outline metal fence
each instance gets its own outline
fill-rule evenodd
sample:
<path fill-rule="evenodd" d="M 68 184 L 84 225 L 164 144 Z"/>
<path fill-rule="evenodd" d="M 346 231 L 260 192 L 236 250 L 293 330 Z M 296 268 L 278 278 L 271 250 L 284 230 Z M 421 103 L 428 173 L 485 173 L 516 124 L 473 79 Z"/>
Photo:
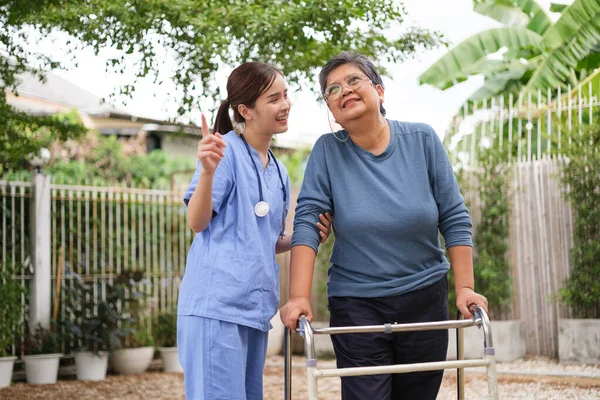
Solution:
<path fill-rule="evenodd" d="M 106 294 L 104 282 L 112 283 L 122 272 L 139 270 L 144 275 L 139 289 L 145 293 L 145 307 L 142 317 L 145 322 L 158 312 L 176 310 L 179 287 L 184 273 L 187 253 L 195 235 L 188 227 L 186 213 L 181 191 L 134 188 L 51 184 L 47 192 L 39 191 L 39 196 L 48 193 L 48 198 L 36 200 L 49 203 L 47 215 L 32 215 L 32 208 L 36 197 L 33 183 L 27 182 L 14 182 L 0 181 L 0 256 L 1 268 L 11 264 L 15 269 L 15 277 L 28 292 L 22 295 L 21 339 L 26 333 L 25 323 L 33 318 L 30 311 L 34 286 L 33 258 L 36 252 L 33 245 L 34 239 L 46 242 L 50 250 L 48 257 L 50 289 L 41 296 L 47 307 L 50 300 L 51 319 L 62 320 L 68 318 L 63 307 L 61 293 L 65 287 L 73 285 L 75 273 L 88 282 L 99 281 L 100 285 L 93 285 L 95 298 L 103 298 Z M 281 268 L 281 300 L 286 302 L 289 271 L 289 254 L 281 254 L 276 257 Z M 35 224 L 50 224 L 49 235 L 35 238 Z M 293 223 L 293 206 L 288 217 L 288 227 Z M 21 355 L 21 347 L 13 350 L 14 355 Z"/>
<path fill-rule="evenodd" d="M 561 148 L 566 141 L 567 145 L 572 140 L 577 140 L 577 133 L 582 125 L 591 124 L 597 119 L 600 106 L 600 70 L 598 70 L 576 87 L 568 86 L 542 92 L 494 97 L 464 104 L 463 108 L 453 121 L 444 142 L 449 151 L 453 165 L 463 166 L 476 164 L 478 153 L 485 148 L 493 147 L 506 151 L 506 161 L 510 163 L 545 159 L 561 153 Z"/>
<path fill-rule="evenodd" d="M 31 259 L 36 250 L 32 247 L 35 223 L 50 223 L 50 236 L 35 239 L 49 242 L 50 248 L 51 284 L 50 301 L 53 319 L 63 319 L 67 317 L 60 302 L 60 290 L 67 285 L 73 285 L 74 272 L 87 281 L 113 282 L 118 275 L 126 271 L 139 271 L 143 273 L 143 279 L 139 289 L 146 294 L 144 320 L 161 311 L 175 311 L 179 286 L 184 272 L 187 251 L 193 239 L 193 233 L 188 227 L 181 193 L 162 190 L 110 187 L 50 185 L 50 198 L 41 200 L 50 202 L 50 216 L 37 215 L 34 223 L 31 211 L 34 195 L 31 182 L 0 182 L 1 268 L 12 264 L 16 278 L 29 293 L 22 296 L 23 323 L 28 319 L 31 297 L 33 272 Z M 106 295 L 103 285 L 94 285 L 98 299 Z"/>
<path fill-rule="evenodd" d="M 101 278 L 111 283 L 121 273 L 127 271 L 142 271 L 144 278 L 140 288 L 146 295 L 147 318 L 158 311 L 175 311 L 179 286 L 183 275 L 187 250 L 193 239 L 193 233 L 187 226 L 185 210 L 181 194 L 160 190 L 108 187 L 51 185 L 51 204 L 52 297 L 57 300 L 57 290 L 62 285 L 68 284 L 74 272 L 86 280 Z"/>
<path fill-rule="evenodd" d="M 0 268 L 12 267 L 14 276 L 25 290 L 29 288 L 28 281 L 32 279 L 31 260 L 31 245 L 29 225 L 30 205 L 32 194 L 32 184 L 28 182 L 12 182 L 0 181 Z M 21 296 L 21 302 L 23 311 L 21 321 L 24 322 L 28 306 L 26 301 L 27 296 L 24 292 Z M 21 323 L 21 337 L 25 335 L 25 326 Z M 12 348 L 13 355 L 18 353 L 17 347 Z"/>

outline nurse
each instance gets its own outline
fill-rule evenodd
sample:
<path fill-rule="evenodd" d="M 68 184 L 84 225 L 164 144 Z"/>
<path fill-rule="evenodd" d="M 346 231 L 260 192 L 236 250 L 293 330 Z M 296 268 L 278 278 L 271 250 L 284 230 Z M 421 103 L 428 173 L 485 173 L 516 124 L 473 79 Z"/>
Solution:
<path fill-rule="evenodd" d="M 188 225 L 196 234 L 188 255 L 185 274 L 180 289 L 178 307 L 178 338 L 179 358 L 184 370 L 185 391 L 187 399 L 259 400 L 263 398 L 262 378 L 271 319 L 276 313 L 279 302 L 279 268 L 274 255 L 290 250 L 291 235 L 286 235 L 285 221 L 290 201 L 290 183 L 285 166 L 276 159 L 270 148 L 273 136 L 287 131 L 291 104 L 283 75 L 279 70 L 265 63 L 247 62 L 236 68 L 229 77 L 227 84 L 228 97 L 219 107 L 212 135 L 208 131 L 206 119 L 202 117 L 203 138 L 198 145 L 199 164 L 184 198 L 188 211 Z M 322 242 L 328 237 L 330 221 L 321 214 L 318 226 Z M 239 129 L 237 134 L 229 115 L 230 108 Z"/>

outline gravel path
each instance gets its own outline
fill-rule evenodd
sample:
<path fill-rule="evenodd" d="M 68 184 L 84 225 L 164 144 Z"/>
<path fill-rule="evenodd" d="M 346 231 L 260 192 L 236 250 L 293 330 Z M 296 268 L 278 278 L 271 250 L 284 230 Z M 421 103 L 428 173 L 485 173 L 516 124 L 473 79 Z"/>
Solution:
<path fill-rule="evenodd" d="M 157 372 L 149 372 L 142 375 L 134 376 L 110 375 L 104 382 L 82 382 L 71 379 L 62 379 L 55 385 L 34 386 L 23 383 L 14 383 L 10 388 L 0 389 L 0 399 L 15 400 L 105 400 L 173 400 L 184 399 L 182 375 Z M 515 362 L 498 364 L 500 395 L 501 399 L 518 399 L 553 400 L 574 399 L 583 400 L 600 399 L 600 365 L 561 365 L 551 360 L 543 359 L 530 359 Z M 265 400 L 281 400 L 283 396 L 283 357 L 269 357 L 265 371 Z M 487 386 L 483 372 L 476 370 L 466 374 L 466 399 L 487 399 Z M 294 357 L 293 386 L 295 399 L 306 399 L 306 380 L 302 357 Z M 329 378 L 319 381 L 319 392 L 321 400 L 340 400 L 339 378 Z M 445 374 L 438 400 L 452 400 L 456 398 L 456 375 L 449 371 Z M 333 367 L 332 361 L 319 361 L 319 367 Z"/>

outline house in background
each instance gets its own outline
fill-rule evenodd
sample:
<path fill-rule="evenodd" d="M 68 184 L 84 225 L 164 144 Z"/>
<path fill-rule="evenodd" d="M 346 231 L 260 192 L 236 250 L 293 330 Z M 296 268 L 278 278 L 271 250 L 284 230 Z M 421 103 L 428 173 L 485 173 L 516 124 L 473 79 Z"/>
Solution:
<path fill-rule="evenodd" d="M 78 112 L 85 126 L 104 135 L 114 135 L 121 138 L 131 138 L 140 137 L 145 143 L 146 153 L 156 149 L 162 149 L 169 157 L 184 157 L 196 161 L 197 143 L 202 137 L 200 127 L 171 124 L 165 121 L 136 116 L 126 111 L 102 102 L 101 98 L 54 74 L 47 73 L 45 82 L 40 81 L 35 75 L 25 74 L 20 77 L 21 82 L 18 88 L 18 95 L 7 91 L 7 102 L 16 109 L 32 115 L 41 116 L 70 111 L 74 109 Z"/>

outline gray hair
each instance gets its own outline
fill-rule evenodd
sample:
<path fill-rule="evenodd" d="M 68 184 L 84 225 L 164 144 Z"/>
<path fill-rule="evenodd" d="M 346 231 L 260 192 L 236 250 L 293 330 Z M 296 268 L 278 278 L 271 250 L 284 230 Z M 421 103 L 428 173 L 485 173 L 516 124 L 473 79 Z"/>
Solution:
<path fill-rule="evenodd" d="M 384 89 L 384 85 L 382 79 L 373 63 L 365 56 L 359 53 L 350 51 L 344 51 L 327 62 L 319 74 L 319 80 L 321 92 L 323 95 L 326 89 L 328 77 L 332 71 L 341 66 L 348 64 L 356 65 L 371 81 L 373 85 L 381 85 Z M 381 103 L 380 108 L 381 115 L 386 116 L 386 111 Z"/>

